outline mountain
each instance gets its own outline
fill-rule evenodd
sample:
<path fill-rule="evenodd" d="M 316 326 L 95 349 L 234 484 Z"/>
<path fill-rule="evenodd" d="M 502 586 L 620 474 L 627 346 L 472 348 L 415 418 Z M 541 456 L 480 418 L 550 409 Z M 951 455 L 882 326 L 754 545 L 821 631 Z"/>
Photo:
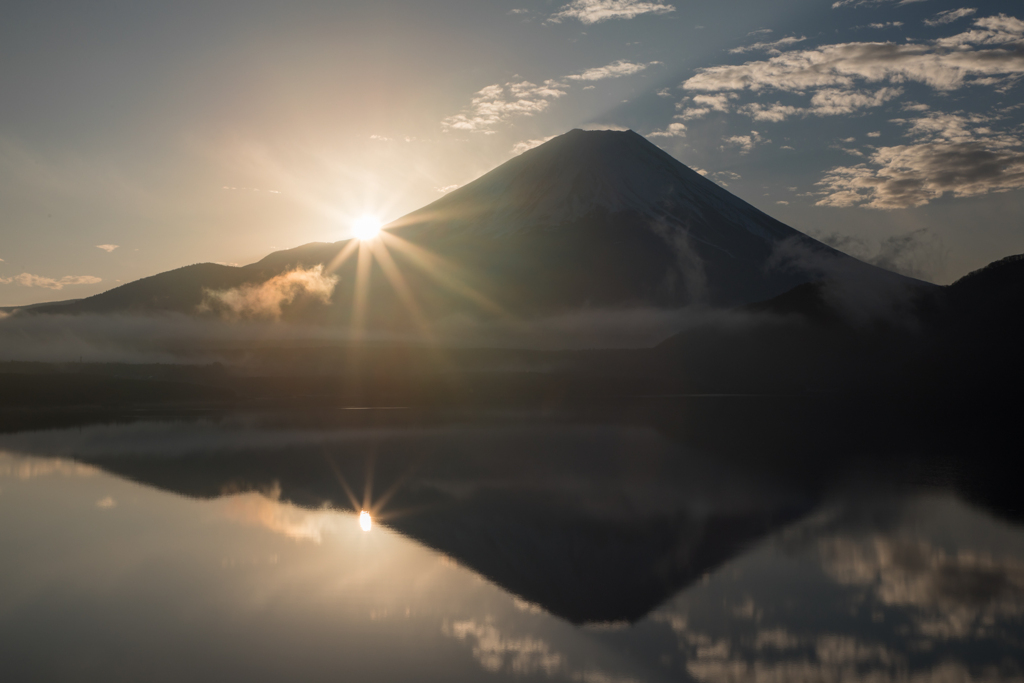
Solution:
<path fill-rule="evenodd" d="M 393 223 L 401 236 L 436 250 L 476 273 L 484 273 L 504 291 L 539 308 L 568 308 L 585 305 L 616 306 L 633 303 L 671 307 L 700 302 L 715 305 L 733 305 L 767 299 L 800 284 L 842 271 L 850 278 L 873 278 L 896 282 L 905 279 L 849 257 L 772 218 L 686 166 L 633 131 L 572 131 L 524 153 L 437 201 Z"/>
<path fill-rule="evenodd" d="M 395 239 L 383 241 L 417 304 L 428 317 L 475 309 L 483 300 L 514 314 L 526 317 L 586 307 L 656 306 L 673 308 L 692 303 L 735 305 L 768 299 L 801 284 L 833 276 L 901 284 L 907 279 L 851 258 L 777 221 L 686 166 L 633 131 L 571 131 L 526 152 L 442 198 L 386 226 Z M 330 267 L 348 241 L 313 244 L 271 254 L 244 268 L 202 263 L 152 276 L 61 307 L 59 312 L 173 311 L 196 313 L 208 292 L 257 285 L 296 268 Z M 330 306 L 309 297 L 296 296 L 283 302 L 285 317 L 329 322 L 350 320 L 357 259 L 351 257 L 334 273 L 338 278 Z M 368 279 L 371 314 L 381 322 L 407 317 L 408 297 L 397 291 L 380 268 L 374 267 Z"/>

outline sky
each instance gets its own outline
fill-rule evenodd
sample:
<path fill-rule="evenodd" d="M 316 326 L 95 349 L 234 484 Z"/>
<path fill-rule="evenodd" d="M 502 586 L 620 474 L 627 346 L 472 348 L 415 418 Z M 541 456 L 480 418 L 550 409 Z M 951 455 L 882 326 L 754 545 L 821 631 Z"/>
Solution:
<path fill-rule="evenodd" d="M 632 129 L 768 214 L 861 258 L 942 285 L 1024 247 L 1024 5 L 996 0 L 972 4 L 939 0 L 740 0 L 710 3 L 687 0 L 467 0 L 348 2 L 36 2 L 0 6 L 0 306 L 85 297 L 148 275 L 202 261 L 244 265 L 278 249 L 349 238 L 352 221 L 367 213 L 389 222 L 480 176 L 525 149 L 574 128 Z"/>

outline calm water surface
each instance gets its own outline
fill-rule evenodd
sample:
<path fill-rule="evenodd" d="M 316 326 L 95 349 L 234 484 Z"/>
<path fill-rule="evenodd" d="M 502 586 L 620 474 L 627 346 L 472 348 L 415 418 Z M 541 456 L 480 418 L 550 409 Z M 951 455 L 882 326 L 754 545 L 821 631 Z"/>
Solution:
<path fill-rule="evenodd" d="M 1007 515 L 990 512 L 914 466 L 894 472 L 875 461 L 852 470 L 802 462 L 767 463 L 755 453 L 717 453 L 644 423 L 506 415 L 483 418 L 349 424 L 245 416 L 191 421 L 158 419 L 0 434 L 0 660 L 5 681 L 318 681 L 322 680 L 417 681 L 561 680 L 600 683 L 619 681 L 1024 681 L 1024 532 Z M 372 513 L 369 531 L 360 526 L 359 510 Z"/>

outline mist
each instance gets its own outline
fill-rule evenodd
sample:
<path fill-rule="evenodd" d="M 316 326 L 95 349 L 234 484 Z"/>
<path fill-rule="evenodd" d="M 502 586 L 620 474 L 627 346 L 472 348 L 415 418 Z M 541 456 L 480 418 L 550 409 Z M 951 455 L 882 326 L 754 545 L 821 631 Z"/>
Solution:
<path fill-rule="evenodd" d="M 20 314 L 0 318 L 0 361 L 165 363 L 238 362 L 242 351 L 259 348 L 346 345 L 358 340 L 362 344 L 539 349 L 632 349 L 649 348 L 682 331 L 705 329 L 735 330 L 779 323 L 775 316 L 740 311 L 694 307 L 672 310 L 644 308 L 591 309 L 527 320 L 484 320 L 466 315 L 446 317 L 423 331 L 356 330 L 347 325 L 318 325 L 281 321 L 273 314 L 283 288 L 276 285 L 270 297 L 267 286 L 222 294 L 221 317 L 193 316 L 177 313 L 147 314 L 84 314 L 80 315 Z"/>

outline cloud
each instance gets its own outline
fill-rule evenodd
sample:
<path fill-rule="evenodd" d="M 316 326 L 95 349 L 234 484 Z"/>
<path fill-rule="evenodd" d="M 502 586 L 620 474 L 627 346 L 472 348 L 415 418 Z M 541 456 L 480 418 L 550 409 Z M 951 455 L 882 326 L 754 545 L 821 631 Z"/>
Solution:
<path fill-rule="evenodd" d="M 897 28 L 903 26 L 903 22 L 897 21 L 889 21 L 891 22 L 873 23 L 869 24 L 870 28 L 878 29 L 893 28 Z"/>
<path fill-rule="evenodd" d="M 556 136 L 552 135 L 543 138 L 531 139 L 518 142 L 512 147 L 511 152 L 512 154 L 517 155 L 534 148 L 550 140 Z"/>
<path fill-rule="evenodd" d="M 461 186 L 457 184 L 451 184 L 453 185 L 448 185 L 435 188 L 437 192 L 442 193 L 440 194 L 445 194 L 454 190 Z"/>
<path fill-rule="evenodd" d="M 199 312 L 215 312 L 227 319 L 279 319 L 282 313 L 282 306 L 291 303 L 300 296 L 307 296 L 325 303 L 329 303 L 338 279 L 334 276 L 324 275 L 322 264 L 309 269 L 298 268 L 274 277 L 261 284 L 249 284 L 234 288 L 220 291 L 204 290 L 204 299 Z"/>
<path fill-rule="evenodd" d="M 860 586 L 870 590 L 878 602 L 885 606 L 911 608 L 916 629 L 924 635 L 942 639 L 976 637 L 983 632 L 981 625 L 1024 616 L 1024 564 L 1012 557 L 993 557 L 989 554 L 963 550 L 954 554 L 925 540 L 876 536 L 866 538 L 843 536 L 820 539 L 819 544 L 823 570 L 840 585 Z"/>
<path fill-rule="evenodd" d="M 766 140 L 756 131 L 751 131 L 750 135 L 739 135 L 723 138 L 723 140 L 727 145 L 740 146 L 740 154 L 746 154 L 755 146 L 763 143 L 770 142 L 770 140 Z"/>
<path fill-rule="evenodd" d="M 824 284 L 820 295 L 850 322 L 860 325 L 883 319 L 903 325 L 913 326 L 917 322 L 912 313 L 912 304 L 917 290 L 900 277 L 884 270 L 867 268 L 860 261 L 840 257 L 837 253 L 799 238 L 789 238 L 776 244 L 767 264 L 768 270 L 778 270 L 784 272 L 795 269 L 814 274 Z"/>
<path fill-rule="evenodd" d="M 5 451 L 0 451 L 0 478 L 14 478 L 23 480 L 55 475 L 67 477 L 88 477 L 98 474 L 98 470 L 92 466 L 68 460 L 55 458 L 25 457 Z"/>
<path fill-rule="evenodd" d="M 701 118 L 710 112 L 711 109 L 704 107 L 690 107 L 682 110 L 680 114 L 675 117 L 683 120 L 687 120 Z"/>
<path fill-rule="evenodd" d="M 32 274 L 25 272 L 13 277 L 5 278 L 0 278 L 0 284 L 16 284 L 23 287 L 39 287 L 54 290 L 61 290 L 66 286 L 70 286 L 88 284 L 95 284 L 101 282 L 102 278 L 91 276 L 67 276 L 57 279 Z"/>
<path fill-rule="evenodd" d="M 975 14 L 978 10 L 975 8 L 959 8 L 961 9 L 948 10 L 940 12 L 930 19 L 926 19 L 924 23 L 929 26 L 936 26 L 953 22 L 965 17 Z"/>
<path fill-rule="evenodd" d="M 558 23 L 565 19 L 576 19 L 585 24 L 593 24 L 614 19 L 632 19 L 643 14 L 653 14 L 657 15 L 675 12 L 675 7 L 668 4 L 639 0 L 572 0 L 574 1 L 564 6 L 557 12 L 549 17 L 548 21 L 552 23 Z"/>
<path fill-rule="evenodd" d="M 753 103 L 741 106 L 738 111 L 749 116 L 756 121 L 762 121 L 777 122 L 782 121 L 793 115 L 806 113 L 809 110 L 789 105 L 784 105 L 777 103 L 765 105 L 758 103 Z"/>
<path fill-rule="evenodd" d="M 875 5 L 895 1 L 899 5 L 906 5 L 926 1 L 924 0 L 836 0 L 832 5 L 833 10 L 845 6 L 850 6 Z"/>
<path fill-rule="evenodd" d="M 930 108 L 930 106 L 926 104 L 914 102 L 909 102 L 902 104 L 901 111 L 928 111 Z"/>
<path fill-rule="evenodd" d="M 470 106 L 458 114 L 446 118 L 440 123 L 446 132 L 453 130 L 473 132 L 493 133 L 496 126 L 516 116 L 531 116 L 547 109 L 551 101 L 566 94 L 566 85 L 553 80 L 548 80 L 539 86 L 528 81 L 512 82 L 501 85 L 497 84 L 488 86 L 477 92 L 471 100 Z"/>
<path fill-rule="evenodd" d="M 109 244 L 103 244 L 101 245 L 96 245 L 96 248 L 103 250 L 109 253 L 118 248 L 119 248 L 119 245 Z"/>
<path fill-rule="evenodd" d="M 668 125 L 667 129 L 650 132 L 647 137 L 685 137 L 686 133 L 686 125 L 676 122 Z"/>
<path fill-rule="evenodd" d="M 1011 134 L 993 132 L 990 128 L 979 125 L 988 121 L 984 116 L 937 113 L 910 121 L 899 121 L 909 125 L 908 133 L 916 138 L 915 143 L 879 148 L 872 153 L 867 162 L 850 167 L 834 167 L 817 183 L 825 195 L 817 205 L 839 207 L 860 206 L 877 209 L 896 209 L 922 206 L 948 193 L 959 198 L 1024 188 L 1024 140 Z"/>
<path fill-rule="evenodd" d="M 701 93 L 678 102 L 676 119 L 684 121 L 701 118 L 713 111 L 742 113 L 757 121 L 780 122 L 794 116 L 824 116 L 847 115 L 862 109 L 879 107 L 904 95 L 904 83 L 919 82 L 941 91 L 948 91 L 970 85 L 999 87 L 1004 90 L 1024 76 L 1024 21 L 1002 14 L 975 20 L 973 30 L 926 43 L 859 42 L 825 45 L 813 49 L 781 52 L 767 59 L 703 68 L 680 85 L 685 91 Z M 807 104 L 775 102 L 733 103 L 742 91 L 758 93 L 774 90 L 811 98 Z M 739 53 L 754 49 L 767 49 L 778 52 L 778 46 L 803 39 L 786 38 L 780 41 L 736 48 L 730 52 Z M 903 109 L 926 112 L 928 105 L 907 102 Z M 882 87 L 871 90 L 860 87 L 869 83 L 881 83 Z M 734 136 L 733 142 L 749 149 L 740 136 Z M 996 49 L 983 49 L 978 46 L 1000 46 Z"/>
<path fill-rule="evenodd" d="M 784 48 L 807 39 L 804 35 L 799 38 L 793 37 L 786 37 L 774 42 L 760 42 L 747 46 L 737 47 L 729 50 L 729 54 L 739 54 L 747 52 L 761 50 L 776 54 L 781 52 L 780 48 Z"/>
<path fill-rule="evenodd" d="M 771 104 L 752 103 L 740 106 L 737 111 L 747 115 L 756 121 L 778 122 L 795 115 L 807 115 L 824 116 L 850 114 L 861 108 L 878 107 L 902 94 L 902 88 L 885 87 L 875 92 L 827 88 L 817 91 L 812 98 L 810 107 L 798 107 L 791 105 L 784 105 L 778 102 Z"/>
<path fill-rule="evenodd" d="M 700 118 L 712 111 L 729 112 L 729 100 L 739 97 L 734 93 L 723 93 L 721 94 L 704 94 L 688 97 L 676 104 L 676 109 L 681 112 L 675 117 L 685 120 Z M 695 106 L 689 106 L 687 102 L 692 102 Z"/>
<path fill-rule="evenodd" d="M 647 63 L 632 63 L 623 59 L 603 67 L 597 67 L 589 69 L 580 74 L 567 76 L 567 78 L 574 80 L 593 81 L 619 77 L 633 74 L 645 70 L 648 66 L 660 64 L 662 62 L 655 61 Z"/>
<path fill-rule="evenodd" d="M 802 93 L 809 89 L 826 88 L 850 89 L 859 81 L 873 82 L 886 81 L 896 84 L 912 81 L 924 83 L 936 89 L 946 91 L 956 89 L 983 77 L 1014 76 L 1024 75 L 1024 51 L 963 49 L 973 44 L 1009 43 L 1024 38 L 1024 22 L 1004 16 L 999 21 L 986 23 L 981 30 L 937 41 L 933 44 L 896 44 L 889 42 L 864 42 L 827 45 L 810 50 L 787 52 L 763 61 L 753 61 L 738 65 L 723 65 L 704 68 L 682 84 L 684 89 L 711 92 L 772 89 L 789 92 Z"/>
<path fill-rule="evenodd" d="M 281 487 L 275 482 L 270 490 L 260 493 L 251 491 L 232 495 L 223 501 L 223 509 L 225 516 L 234 521 L 252 525 L 258 525 L 298 541 L 311 541 L 317 544 L 321 543 L 325 532 L 337 531 L 347 520 L 348 515 L 330 509 L 308 510 L 281 500 Z"/>
<path fill-rule="evenodd" d="M 1004 14 L 975 20 L 974 29 L 952 36 L 935 40 L 936 44 L 944 47 L 961 48 L 973 45 L 1014 45 L 1020 48 L 1024 43 L 1024 21 Z"/>
<path fill-rule="evenodd" d="M 261 193 L 280 194 L 280 191 L 276 190 L 263 190 L 259 188 L 251 187 L 221 186 L 223 190 L 242 191 Z M 369 139 L 382 140 L 386 141 L 391 139 L 379 136 L 371 135 Z"/>
<path fill-rule="evenodd" d="M 691 98 L 693 102 L 700 106 L 706 107 L 712 110 L 724 112 L 728 111 L 728 100 L 736 98 L 735 94 L 728 94 L 704 95 L 696 95 Z"/>
<path fill-rule="evenodd" d="M 621 676 L 596 668 L 592 664 L 574 665 L 568 656 L 554 649 L 549 642 L 530 635 L 511 634 L 501 630 L 490 618 L 481 622 L 472 619 L 452 622 L 444 621 L 441 632 L 446 636 L 471 645 L 473 656 L 483 669 L 491 673 L 504 673 L 518 677 L 539 677 L 542 673 L 546 677 L 590 683 L 638 683 L 637 679 L 627 676 Z"/>
<path fill-rule="evenodd" d="M 823 89 L 815 93 L 811 100 L 811 113 L 820 116 L 829 115 L 848 114 L 862 108 L 877 107 L 897 97 L 903 93 L 902 88 L 885 87 L 873 93 L 868 92 L 831 89 Z"/>

